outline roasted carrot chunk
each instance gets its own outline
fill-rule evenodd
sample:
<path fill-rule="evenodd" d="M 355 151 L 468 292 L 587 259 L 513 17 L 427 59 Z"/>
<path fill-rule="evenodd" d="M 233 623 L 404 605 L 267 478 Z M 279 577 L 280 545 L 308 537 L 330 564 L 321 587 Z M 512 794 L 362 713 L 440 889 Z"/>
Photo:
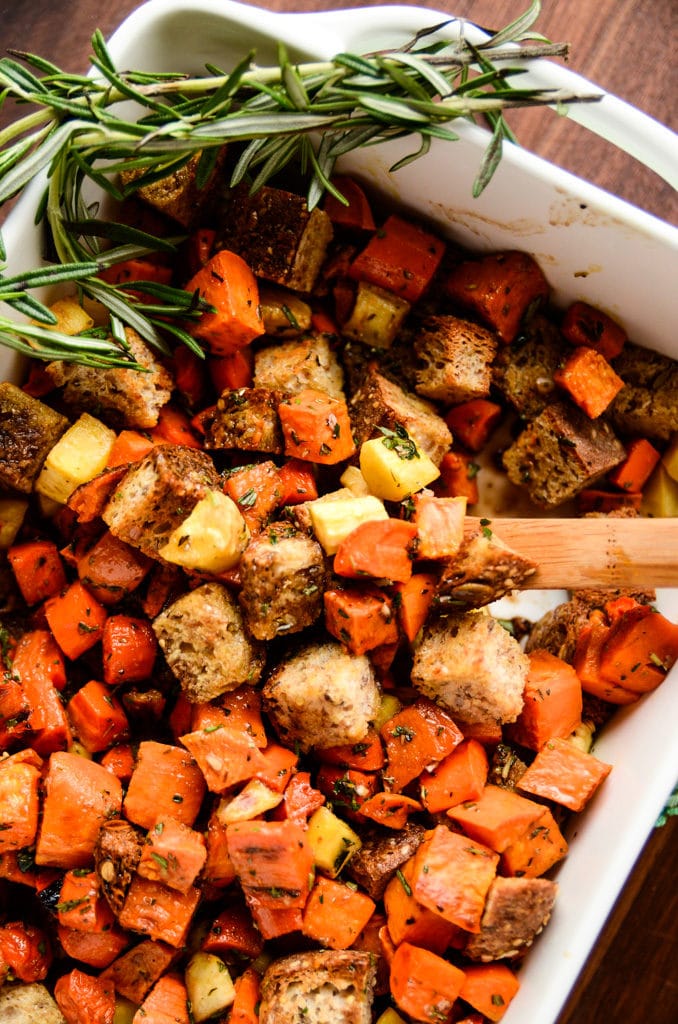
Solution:
<path fill-rule="evenodd" d="M 524 704 L 517 721 L 508 727 L 507 732 L 513 740 L 535 751 L 539 750 L 547 740 L 554 736 L 567 737 L 581 721 L 582 703 L 581 684 L 575 670 L 566 662 L 547 651 L 539 649 L 529 653 L 530 666 L 524 692 Z"/>
<path fill-rule="evenodd" d="M 599 352 L 605 359 L 610 360 L 619 355 L 627 339 L 626 332 L 618 323 L 601 311 L 582 301 L 576 301 L 566 311 L 561 326 L 562 335 L 573 345 L 590 347 Z"/>
<path fill-rule="evenodd" d="M 130 944 L 132 936 L 115 925 L 100 931 L 88 932 L 57 925 L 57 936 L 61 947 L 66 956 L 94 968 L 101 969 L 108 967 Z"/>
<path fill-rule="evenodd" d="M 79 931 L 92 932 L 100 932 L 109 929 L 113 923 L 113 912 L 101 894 L 98 874 L 94 870 L 72 869 L 65 873 L 62 883 L 59 900 L 56 906 L 57 916 L 60 925 Z"/>
<path fill-rule="evenodd" d="M 143 741 L 139 746 L 136 765 L 125 798 L 124 807 L 125 815 L 130 821 L 147 829 L 151 829 L 160 816 L 173 817 L 191 827 L 198 814 L 206 788 L 203 775 L 189 752 L 179 747 L 154 741 Z"/>
<path fill-rule="evenodd" d="M 77 557 L 77 570 L 80 581 L 103 605 L 107 606 L 115 604 L 136 590 L 150 572 L 152 561 L 141 552 L 116 537 L 108 529 L 89 547 Z"/>
<path fill-rule="evenodd" d="M 181 737 L 181 743 L 188 749 L 195 759 L 201 771 L 208 789 L 212 792 L 221 793 L 232 787 L 253 777 L 257 771 L 265 769 L 265 762 L 259 749 L 252 738 L 247 734 L 243 734 L 228 725 L 214 730 L 206 730 L 194 731 Z"/>
<path fill-rule="evenodd" d="M 154 445 L 151 439 L 138 431 L 127 429 L 119 432 L 112 445 L 107 464 L 108 468 L 128 465 L 139 460 L 151 450 Z"/>
<path fill-rule="evenodd" d="M 404 520 L 389 518 L 364 522 L 350 532 L 340 544 L 334 558 L 334 570 L 337 575 L 357 579 L 367 576 L 399 582 L 406 582 L 412 576 L 412 551 L 417 532 L 417 524 Z"/>
<path fill-rule="evenodd" d="M 502 852 L 500 861 L 503 874 L 531 878 L 540 876 L 567 854 L 568 846 L 549 808 L 544 808 L 541 816 L 529 826 L 523 835 L 517 839 Z"/>
<path fill-rule="evenodd" d="M 137 868 L 138 874 L 147 879 L 160 882 L 180 892 L 186 892 L 191 888 L 205 863 L 206 855 L 206 847 L 203 835 L 173 818 L 161 817 L 149 831 Z"/>
<path fill-rule="evenodd" d="M 381 728 L 381 735 L 385 744 L 388 764 L 386 773 L 391 790 L 399 791 L 422 772 L 427 767 L 440 761 L 462 742 L 463 736 L 450 716 L 427 698 L 420 697 L 411 705 L 402 709 Z"/>
<path fill-rule="evenodd" d="M 325 590 L 323 597 L 325 610 L 325 625 L 329 633 L 345 645 L 352 654 L 359 655 L 382 645 L 398 642 L 398 630 L 396 617 L 391 600 L 386 593 L 375 588 L 361 588 L 360 590 L 334 589 Z"/>
<path fill-rule="evenodd" d="M 500 856 L 485 846 L 447 828 L 439 825 L 419 847 L 415 855 L 411 889 L 416 900 L 457 926 L 471 932 L 479 932 L 481 919 L 488 889 L 495 876 Z"/>
<path fill-rule="evenodd" d="M 201 945 L 202 950 L 224 958 L 234 953 L 254 960 L 263 950 L 263 939 L 254 926 L 251 915 L 244 902 L 233 902 L 214 919 Z"/>
<path fill-rule="evenodd" d="M 52 951 L 48 937 L 43 929 L 33 924 L 9 920 L 0 927 L 0 960 L 8 966 L 15 978 L 23 982 L 30 983 L 44 980 L 52 962 Z"/>
<path fill-rule="evenodd" d="M 477 503 L 479 499 L 479 491 L 477 477 L 479 466 L 473 461 L 471 456 L 455 451 L 450 451 L 444 455 L 439 467 L 440 477 L 433 485 L 434 493 L 446 497 L 464 497 L 469 505 Z"/>
<path fill-rule="evenodd" d="M 387 792 L 380 792 L 370 797 L 361 804 L 360 811 L 361 815 L 385 827 L 395 829 L 403 829 L 407 823 L 408 818 L 411 813 L 422 810 L 422 806 L 417 800 L 399 793 Z"/>
<path fill-rule="evenodd" d="M 248 967 L 235 981 L 235 998 L 230 1011 L 229 1024 L 258 1024 L 259 1020 L 258 1008 L 260 999 L 260 977 L 254 968 Z"/>
<path fill-rule="evenodd" d="M 517 784 L 520 791 L 553 801 L 575 811 L 581 811 L 610 772 L 612 766 L 585 752 L 563 739 L 553 738 L 544 745 Z"/>
<path fill-rule="evenodd" d="M 412 643 L 416 637 L 426 620 L 435 595 L 437 577 L 432 573 L 415 573 L 406 581 L 395 585 L 395 591 L 397 598 L 399 623 L 407 639 Z"/>
<path fill-rule="evenodd" d="M 234 824 L 227 826 L 228 850 L 238 876 L 249 889 L 254 889 L 260 902 L 268 902 L 269 906 L 287 908 L 301 908 L 305 905 L 309 889 L 309 875 L 313 862 L 312 853 L 304 829 L 290 821 L 279 822 L 251 821 Z"/>
<path fill-rule="evenodd" d="M 188 1006 L 188 996 L 185 984 L 181 977 L 177 974 L 170 973 L 163 976 L 157 982 L 134 1016 L 132 1024 L 190 1024 L 190 1018 Z"/>
<path fill-rule="evenodd" d="M 448 961 L 426 949 L 403 942 L 396 950 L 391 964 L 390 977 L 391 994 L 398 1008 L 415 1020 L 434 1023 L 449 1019 L 452 1008 L 460 993 L 464 980 L 464 973 Z"/>
<path fill-rule="evenodd" d="M 65 569 L 56 544 L 48 540 L 36 540 L 12 546 L 7 552 L 7 558 L 21 593 L 27 604 L 32 605 L 58 594 L 67 584 Z"/>
<path fill-rule="evenodd" d="M 441 954 L 452 944 L 455 936 L 459 929 L 434 911 L 425 907 L 414 898 L 412 891 L 412 885 L 414 870 L 414 859 L 410 858 L 387 884 L 384 894 L 384 906 L 386 911 L 388 934 L 396 947 L 405 941 Z"/>
<path fill-rule="evenodd" d="M 55 984 L 54 997 L 68 1024 L 113 1024 L 115 1009 L 115 991 L 112 981 L 86 973 L 75 967 L 74 969 L 60 977 Z"/>
<path fill-rule="evenodd" d="M 40 769 L 41 758 L 37 758 L 38 764 L 33 764 L 16 754 L 0 761 L 0 853 L 19 850 L 30 847 L 35 839 L 38 824 Z"/>
<path fill-rule="evenodd" d="M 351 430 L 351 425 L 345 401 L 334 398 L 317 389 L 308 388 L 278 403 L 278 409 L 284 440 L 285 454 L 290 457 L 321 464 L 333 465 L 350 457 L 356 452 Z"/>
<path fill-rule="evenodd" d="M 396 215 L 391 215 L 375 233 L 365 248 L 350 265 L 349 276 L 355 280 L 368 282 L 398 295 L 409 302 L 416 302 L 428 287 L 444 255 L 445 245 L 443 241 L 421 227 Z"/>
<path fill-rule="evenodd" d="M 445 420 L 452 433 L 454 441 L 462 446 L 470 452 L 480 452 L 488 442 L 489 438 L 502 416 L 502 407 L 496 403 L 484 398 L 475 398 L 454 406 L 445 414 Z"/>
<path fill-rule="evenodd" d="M 79 689 L 68 703 L 67 711 L 73 729 L 83 746 L 91 753 L 98 753 L 129 737 L 129 723 L 123 707 L 120 702 L 102 682 L 92 680 Z"/>
<path fill-rule="evenodd" d="M 554 373 L 553 380 L 560 386 L 566 390 L 572 399 L 592 420 L 602 414 L 622 388 L 624 383 L 604 357 L 593 348 L 581 347 L 576 349 Z"/>
<path fill-rule="evenodd" d="M 611 625 L 600 654 L 600 675 L 607 681 L 634 693 L 640 694 L 653 690 L 662 683 L 678 658 L 678 625 L 673 623 L 649 606 L 638 606 L 619 616 Z"/>
<path fill-rule="evenodd" d="M 501 1020 L 518 990 L 520 984 L 514 972 L 507 965 L 500 963 L 474 964 L 464 968 L 464 979 L 459 996 L 491 1021 L 495 1022 Z"/>
<path fill-rule="evenodd" d="M 325 198 L 324 208 L 333 224 L 359 231 L 375 231 L 374 219 L 366 196 L 362 188 L 354 179 L 344 175 L 338 175 L 332 178 L 332 183 L 343 197 L 344 203 L 329 192 Z"/>
<path fill-rule="evenodd" d="M 67 657 L 75 659 L 90 649 L 101 639 L 103 628 L 107 615 L 105 609 L 79 581 L 75 581 L 61 594 L 48 599 L 45 605 L 45 613 L 49 627 L 59 646 Z"/>
<path fill-rule="evenodd" d="M 190 330 L 194 337 L 204 342 L 211 353 L 217 356 L 225 356 L 248 344 L 255 338 L 264 333 L 264 327 L 259 307 L 259 297 L 257 283 L 253 273 L 241 257 L 227 250 L 220 250 L 190 280 L 185 286 L 187 291 L 198 292 L 203 299 L 214 308 L 214 312 L 204 312 L 198 322 L 191 325 Z"/>
<path fill-rule="evenodd" d="M 191 887 L 185 892 L 180 892 L 161 883 L 146 879 L 135 873 L 128 891 L 118 921 L 121 927 L 144 934 L 155 940 L 164 942 L 178 949 L 184 944 L 190 924 L 200 899 L 200 890 L 196 887 Z"/>
<path fill-rule="evenodd" d="M 645 438 L 636 438 L 626 445 L 627 459 L 607 475 L 610 483 L 629 493 L 641 492 L 661 457 L 661 453 Z"/>
<path fill-rule="evenodd" d="M 144 939 L 116 959 L 99 977 L 112 980 L 117 993 L 136 1004 L 141 1004 L 155 983 L 170 967 L 177 954 L 175 949 L 165 944 L 148 939 Z"/>
<path fill-rule="evenodd" d="M 335 880 L 319 876 L 308 898 L 303 913 L 302 932 L 325 947 L 336 949 L 346 949 L 351 946 L 365 926 L 375 909 L 375 903 L 369 896 Z"/>
<path fill-rule="evenodd" d="M 114 615 L 109 617 L 104 626 L 102 641 L 103 666 L 105 683 L 112 686 L 125 682 L 134 682 L 146 679 L 151 676 L 157 653 L 158 644 L 151 625 L 147 620 L 125 615 Z"/>
<path fill-rule="evenodd" d="M 485 786 L 489 769 L 488 757 L 484 747 L 475 738 L 465 739 L 430 771 L 423 771 L 419 778 L 420 796 L 423 804 L 430 813 L 436 813 L 447 810 L 465 802 L 479 799 Z"/>
<path fill-rule="evenodd" d="M 519 838 L 542 814 L 542 805 L 520 796 L 511 790 L 488 784 L 476 801 L 469 801 L 450 809 L 447 815 L 459 825 L 467 835 L 495 851 L 500 853 Z"/>

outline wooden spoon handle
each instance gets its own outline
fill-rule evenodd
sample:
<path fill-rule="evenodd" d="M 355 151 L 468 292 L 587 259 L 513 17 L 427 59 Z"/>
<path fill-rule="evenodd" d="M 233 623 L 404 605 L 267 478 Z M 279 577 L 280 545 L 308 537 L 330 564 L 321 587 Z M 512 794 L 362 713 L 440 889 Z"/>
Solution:
<path fill-rule="evenodd" d="M 574 519 L 554 518 L 532 519 L 511 518 L 479 519 L 467 516 L 465 528 L 469 531 L 483 524 L 492 529 L 498 538 L 519 553 L 535 561 L 540 568 L 527 584 L 530 589 L 627 588 L 678 587 L 678 518 L 655 519 L 606 517 Z"/>

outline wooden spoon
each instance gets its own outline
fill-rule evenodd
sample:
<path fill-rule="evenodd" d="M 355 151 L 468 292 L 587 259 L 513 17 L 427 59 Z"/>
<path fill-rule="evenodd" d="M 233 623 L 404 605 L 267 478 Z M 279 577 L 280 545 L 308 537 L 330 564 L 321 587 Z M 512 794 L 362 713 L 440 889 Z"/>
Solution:
<path fill-rule="evenodd" d="M 499 539 L 522 555 L 535 561 L 539 567 L 535 575 L 530 577 L 525 586 L 531 589 L 630 588 L 678 587 L 678 518 L 618 518 L 612 517 L 590 518 L 482 518 L 466 517 L 465 530 L 471 532 L 481 526 L 489 527 Z"/>

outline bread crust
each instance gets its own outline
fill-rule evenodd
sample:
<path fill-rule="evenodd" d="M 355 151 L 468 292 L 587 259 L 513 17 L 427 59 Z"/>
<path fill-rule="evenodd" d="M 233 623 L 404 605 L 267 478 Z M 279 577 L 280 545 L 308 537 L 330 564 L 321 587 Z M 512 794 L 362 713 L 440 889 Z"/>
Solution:
<path fill-rule="evenodd" d="M 376 957 L 368 952 L 357 950 L 322 950 L 289 955 L 273 962 L 268 968 L 262 980 L 259 1024 L 330 1024 L 372 1024 L 371 1006 L 376 976 Z"/>

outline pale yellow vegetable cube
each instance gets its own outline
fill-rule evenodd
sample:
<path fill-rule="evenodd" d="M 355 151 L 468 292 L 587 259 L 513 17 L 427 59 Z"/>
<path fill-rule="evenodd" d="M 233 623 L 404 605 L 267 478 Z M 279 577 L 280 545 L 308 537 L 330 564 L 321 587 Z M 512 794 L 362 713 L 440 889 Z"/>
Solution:
<path fill-rule="evenodd" d="M 670 477 L 674 480 L 678 482 L 678 432 L 673 434 L 672 438 L 662 457 L 662 463 Z"/>
<path fill-rule="evenodd" d="M 374 727 L 377 732 L 392 718 L 402 709 L 401 701 L 393 694 L 384 693 L 381 698 L 379 707 L 375 716 Z"/>
<path fill-rule="evenodd" d="M 364 496 L 370 493 L 369 488 L 361 471 L 357 466 L 351 465 L 344 470 L 339 482 L 356 496 Z"/>
<path fill-rule="evenodd" d="M 336 877 L 348 861 L 360 848 L 362 844 L 358 835 L 326 806 L 320 806 L 309 819 L 307 837 L 316 867 L 331 877 Z"/>
<path fill-rule="evenodd" d="M 309 504 L 309 508 L 313 529 L 318 541 L 329 556 L 335 554 L 342 541 L 359 525 L 364 522 L 387 519 L 388 514 L 382 502 L 375 495 L 355 496 L 351 496 L 329 502 L 315 501 Z"/>
<path fill-rule="evenodd" d="M 252 820 L 272 809 L 282 802 L 283 794 L 275 791 L 269 787 L 261 780 L 254 778 L 249 781 L 238 794 L 231 799 L 223 799 L 217 810 L 217 818 L 220 824 L 227 825 L 235 822 Z"/>
<path fill-rule="evenodd" d="M 139 1008 L 138 1006 L 126 998 L 116 994 L 113 1020 L 113 1024 L 133 1024 L 133 1019 Z"/>
<path fill-rule="evenodd" d="M 366 281 L 359 281 L 357 289 L 354 307 L 349 318 L 342 326 L 342 334 L 370 346 L 384 349 L 391 346 L 411 308 L 409 303 L 396 295 Z"/>
<path fill-rule="evenodd" d="M 57 318 L 57 323 L 53 325 L 40 325 L 69 336 L 74 336 L 92 328 L 94 320 L 75 298 L 64 298 L 56 301 L 49 306 L 50 310 Z"/>
<path fill-rule="evenodd" d="M 197 1024 L 225 1010 L 233 1003 L 235 996 L 235 988 L 228 969 L 224 961 L 215 955 L 199 951 L 192 956 L 186 968 L 184 978 L 191 1008 L 192 1019 Z"/>
<path fill-rule="evenodd" d="M 678 482 L 668 472 L 663 462 L 659 462 L 644 490 L 640 510 L 645 515 L 661 518 L 678 516 Z"/>
<path fill-rule="evenodd" d="M 405 1019 L 398 1014 L 394 1009 L 389 1007 L 381 1014 L 377 1020 L 376 1024 L 406 1024 Z"/>
<path fill-rule="evenodd" d="M 40 494 L 64 505 L 76 488 L 92 479 L 105 469 L 116 436 L 115 432 L 93 416 L 84 413 L 61 437 L 50 451 L 35 484 L 35 490 Z"/>
<path fill-rule="evenodd" d="M 166 561 L 194 570 L 215 573 L 224 572 L 236 566 L 249 540 L 249 530 L 237 505 L 230 497 L 219 491 L 210 491 L 199 501 L 186 519 L 173 531 L 168 541 L 157 553 Z"/>
<path fill-rule="evenodd" d="M 363 443 L 360 450 L 360 468 L 371 493 L 382 500 L 399 501 L 427 486 L 439 476 L 439 470 L 430 458 L 403 432 L 404 437 L 383 437 L 371 439 Z"/>
<path fill-rule="evenodd" d="M 28 506 L 28 500 L 14 498 L 0 498 L 0 549 L 7 549 L 13 544 L 23 522 Z"/>

